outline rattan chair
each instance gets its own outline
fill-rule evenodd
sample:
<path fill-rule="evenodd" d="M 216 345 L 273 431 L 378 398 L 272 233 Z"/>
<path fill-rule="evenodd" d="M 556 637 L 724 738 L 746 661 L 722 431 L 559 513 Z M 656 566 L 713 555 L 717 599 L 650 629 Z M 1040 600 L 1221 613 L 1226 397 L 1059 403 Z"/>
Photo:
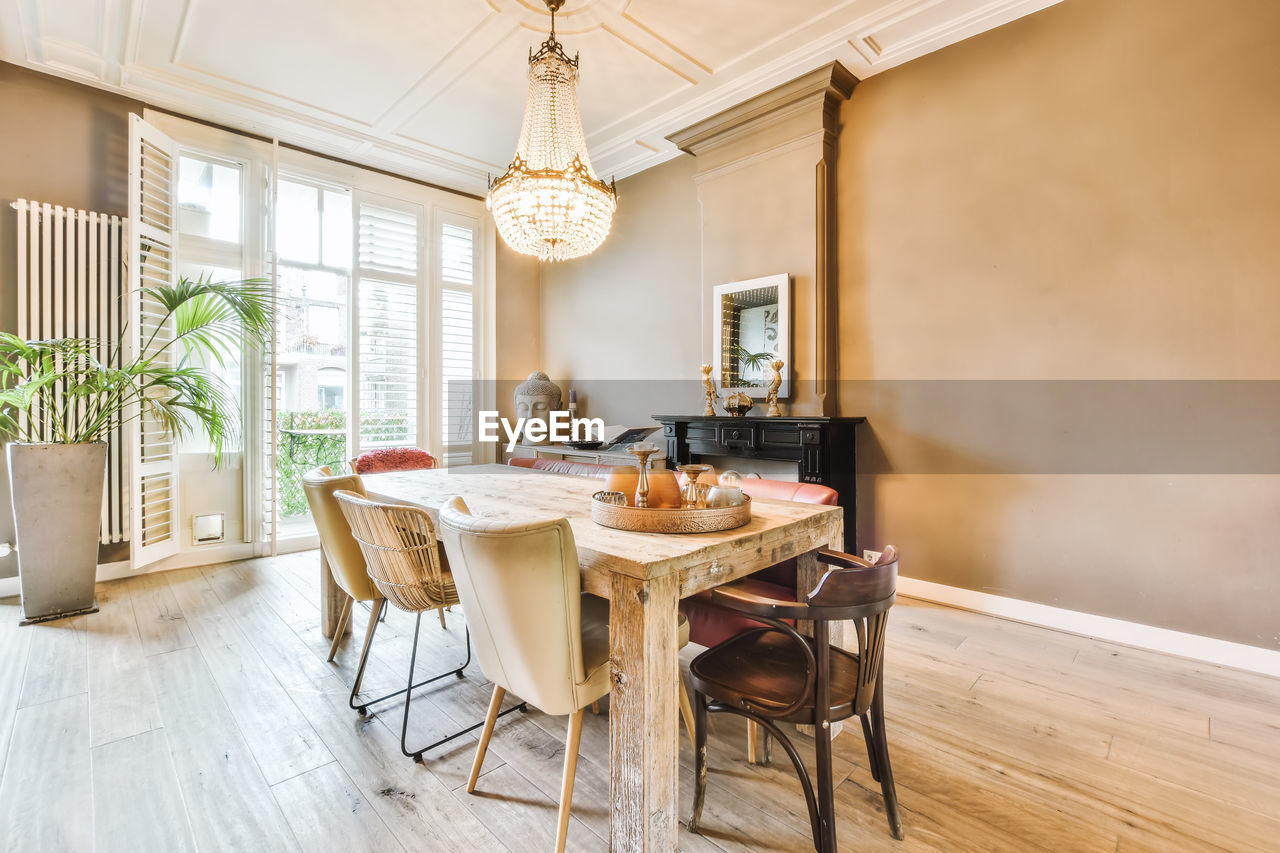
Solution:
<path fill-rule="evenodd" d="M 706 793 L 707 773 L 706 719 L 709 712 L 730 713 L 755 722 L 779 742 L 795 767 L 808 807 L 815 846 L 820 853 L 836 853 L 836 839 L 830 722 L 859 716 L 867 746 L 872 777 L 880 783 L 892 836 L 902 839 L 902 825 L 889 758 L 884 719 L 883 657 L 888 612 L 895 599 L 898 557 L 890 546 L 874 566 L 851 555 L 823 550 L 817 558 L 828 570 L 803 602 L 768 598 L 731 584 L 713 590 L 713 603 L 745 613 L 768 626 L 737 634 L 695 658 L 690 667 L 695 690 L 694 705 L 697 748 L 695 752 L 695 795 L 689 830 L 697 832 Z M 815 729 L 816 778 L 811 778 L 793 745 L 777 724 L 783 722 L 812 725 Z M 829 644 L 829 622 L 851 620 L 856 630 L 858 650 L 856 655 Z M 786 620 L 810 620 L 813 627 L 813 637 L 803 637 Z"/>
<path fill-rule="evenodd" d="M 466 631 L 467 659 L 456 667 L 418 683 L 413 682 L 423 611 L 439 610 L 460 602 L 452 573 L 443 567 L 433 523 L 426 511 L 418 507 L 377 502 L 353 491 L 337 491 L 335 496 L 364 555 L 368 575 L 383 597 L 381 608 L 388 602 L 402 610 L 416 614 L 414 636 L 405 698 L 401 737 L 401 751 L 421 763 L 423 753 L 485 725 L 482 721 L 420 748 L 411 750 L 406 742 L 412 692 L 418 687 L 451 675 L 461 678 L 472 657 L 469 626 Z M 525 709 L 523 704 L 506 711 Z"/>

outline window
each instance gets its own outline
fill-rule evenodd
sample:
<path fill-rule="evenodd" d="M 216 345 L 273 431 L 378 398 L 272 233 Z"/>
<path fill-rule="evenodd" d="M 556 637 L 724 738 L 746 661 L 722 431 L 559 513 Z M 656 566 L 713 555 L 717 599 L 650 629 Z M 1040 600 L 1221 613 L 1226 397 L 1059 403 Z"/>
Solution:
<path fill-rule="evenodd" d="M 428 330 L 419 326 L 418 235 L 422 209 L 415 205 L 392 205 L 363 200 L 359 206 L 357 287 L 357 322 L 359 338 L 356 359 L 358 374 L 358 452 L 379 447 L 415 445 L 419 443 L 419 340 Z"/>
<path fill-rule="evenodd" d="M 351 192 L 330 187 L 300 176 L 281 176 L 278 182 L 277 233 L 279 260 L 277 267 L 276 441 L 277 449 L 274 470 L 276 501 L 283 534 L 308 532 L 311 528 L 309 507 L 302 489 L 302 476 L 314 465 L 338 465 L 348 458 L 348 409 L 346 389 L 351 245 Z"/>
<path fill-rule="evenodd" d="M 242 191 L 244 164 L 194 152 L 183 152 L 178 159 L 178 222 L 181 240 L 178 275 L 192 280 L 206 278 L 217 282 L 243 279 Z M 237 398 L 242 396 L 242 367 L 239 352 L 230 352 L 223 360 L 201 359 L 198 363 L 202 368 L 220 378 Z M 192 431 L 179 442 L 179 453 L 201 453 L 210 451 L 208 439 L 201 433 Z M 229 449 L 238 451 L 239 446 L 233 445 Z"/>
<path fill-rule="evenodd" d="M 323 411 L 335 410 L 344 411 L 345 385 L 346 371 L 340 368 L 322 368 L 317 371 L 318 408 Z"/>
<path fill-rule="evenodd" d="M 474 286 L 475 254 L 475 226 L 459 220 L 442 222 L 439 233 L 440 319 L 440 344 L 439 353 L 441 378 L 440 419 L 445 465 L 469 464 L 474 461 L 474 413 L 476 405 Z"/>
<path fill-rule="evenodd" d="M 178 270 L 184 274 L 212 273 L 216 278 L 270 277 L 276 286 L 276 322 L 270 351 L 226 368 L 228 383 L 242 390 L 250 426 L 243 430 L 245 531 L 263 542 L 312 531 L 299 476 L 314 465 L 347 460 L 362 448 L 416 444 L 448 464 L 464 464 L 479 458 L 473 445 L 474 407 L 490 389 L 475 382 L 491 369 L 488 296 L 492 288 L 492 230 L 481 201 L 268 144 L 154 112 L 156 127 L 183 147 L 173 156 L 178 200 L 173 217 L 180 232 Z"/>

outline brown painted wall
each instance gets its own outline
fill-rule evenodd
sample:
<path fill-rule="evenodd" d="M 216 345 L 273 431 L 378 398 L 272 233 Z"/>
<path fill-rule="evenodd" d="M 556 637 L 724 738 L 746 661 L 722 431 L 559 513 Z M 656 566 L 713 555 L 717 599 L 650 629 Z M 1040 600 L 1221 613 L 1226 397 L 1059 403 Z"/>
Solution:
<path fill-rule="evenodd" d="M 127 168 L 128 114 L 143 109 L 139 102 L 0 62 L 0 115 L 5 129 L 0 135 L 0 331 L 16 332 L 16 308 L 15 211 L 9 206 L 13 200 L 21 198 L 121 215 L 127 212 Z M 0 541 L 13 542 L 12 519 L 5 466 L 0 460 Z M 0 578 L 17 575 L 16 556 L 0 558 Z"/>
<path fill-rule="evenodd" d="M 841 414 L 868 416 L 859 499 L 865 544 L 895 542 L 904 552 L 904 575 L 1271 648 L 1280 648 L 1274 605 L 1280 594 L 1273 554 L 1280 553 L 1280 476 L 1140 473 L 1078 461 L 1058 466 L 1048 445 L 1062 411 L 1047 408 L 1048 380 L 1269 379 L 1280 370 L 1280 95 L 1280 66 L 1273 48 L 1280 9 L 1272 0 L 1235 0 L 1230 14 L 1217 14 L 1206 0 L 1066 0 L 1061 4 L 862 82 L 843 109 L 837 166 Z M 543 272 L 544 353 L 563 378 L 648 376 L 647 361 L 581 345 L 559 333 L 581 322 L 607 323 L 604 302 L 629 292 L 658 254 L 665 268 L 697 269 L 696 240 L 658 241 L 671 222 L 697 228 L 698 209 L 688 167 L 669 165 L 626 180 L 615 233 L 597 257 Z M 699 281 L 686 289 L 659 282 L 647 313 L 631 306 L 620 329 L 676 323 L 683 336 L 698 307 Z M 947 396 L 970 386 L 906 386 L 891 381 L 996 379 L 981 386 L 1011 418 L 1039 429 L 992 436 L 1002 422 L 980 408 L 962 423 Z M 697 356 L 669 337 L 649 358 L 676 371 Z M 1171 420 L 1199 415 L 1195 398 L 1176 401 Z M 701 246 L 703 256 L 733 247 Z"/>

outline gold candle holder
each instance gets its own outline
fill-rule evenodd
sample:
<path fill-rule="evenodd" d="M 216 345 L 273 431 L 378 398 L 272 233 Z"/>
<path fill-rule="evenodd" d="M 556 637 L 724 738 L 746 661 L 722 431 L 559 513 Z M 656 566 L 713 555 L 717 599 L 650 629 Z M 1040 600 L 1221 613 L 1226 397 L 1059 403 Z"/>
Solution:
<path fill-rule="evenodd" d="M 650 457 L 659 450 L 655 444 L 646 442 L 630 445 L 626 450 L 637 457 L 639 468 L 639 476 L 635 496 L 635 506 L 641 508 L 648 508 L 648 483 L 647 470 Z"/>
<path fill-rule="evenodd" d="M 686 475 L 688 482 L 682 494 L 682 508 L 687 509 L 697 508 L 698 503 L 698 496 L 697 483 L 700 476 L 710 470 L 712 466 L 704 464 L 684 464 L 677 469 Z"/>

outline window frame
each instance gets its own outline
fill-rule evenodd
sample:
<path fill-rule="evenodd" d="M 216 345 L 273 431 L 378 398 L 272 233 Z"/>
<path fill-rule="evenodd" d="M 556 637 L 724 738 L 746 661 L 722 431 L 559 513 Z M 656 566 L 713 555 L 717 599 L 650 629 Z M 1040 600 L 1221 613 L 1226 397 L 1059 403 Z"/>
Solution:
<path fill-rule="evenodd" d="M 146 108 L 142 116 L 176 141 L 180 154 L 242 167 L 240 267 L 243 276 L 272 278 L 276 263 L 287 263 L 271 256 L 271 186 L 274 179 L 300 180 L 323 189 L 349 190 L 352 197 L 353 245 L 348 294 L 348 356 L 346 404 L 349 412 L 358 393 L 351 355 L 358 346 L 354 280 L 358 262 L 358 194 L 365 193 L 420 206 L 418 308 L 419 329 L 429 329 L 428 317 L 440 317 L 439 222 L 452 216 L 473 224 L 475 237 L 473 368 L 480 391 L 475 402 L 477 409 L 494 408 L 495 352 L 495 230 L 483 200 L 340 161 L 328 159 Z M 263 427 L 266 416 L 264 360 L 257 356 L 242 359 L 243 459 L 244 521 L 245 539 L 263 547 L 262 527 L 267 508 L 262 486 L 268 460 Z M 443 438 L 440 412 L 440 334 L 420 332 L 417 445 L 443 460 Z M 217 247 L 206 245 L 196 260 L 182 253 L 177 260 L 229 267 L 233 264 L 211 263 Z M 495 460 L 493 445 L 476 443 L 473 464 Z M 318 224 L 323 244 L 323 217 Z M 212 238 L 190 238 L 212 244 Z M 274 524 L 270 548 L 275 550 Z"/>

